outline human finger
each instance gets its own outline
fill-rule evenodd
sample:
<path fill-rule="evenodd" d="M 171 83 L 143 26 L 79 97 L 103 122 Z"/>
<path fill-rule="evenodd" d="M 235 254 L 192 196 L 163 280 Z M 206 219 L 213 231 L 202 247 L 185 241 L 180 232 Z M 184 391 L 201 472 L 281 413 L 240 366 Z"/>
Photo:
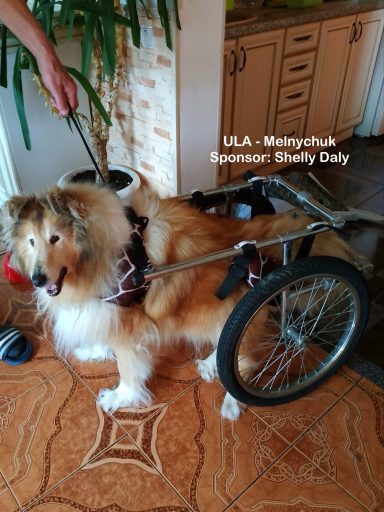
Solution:
<path fill-rule="evenodd" d="M 76 85 L 73 81 L 69 81 L 66 87 L 66 92 L 67 100 L 72 110 L 75 111 L 78 107 L 79 103 L 78 100 L 77 91 L 77 87 Z"/>

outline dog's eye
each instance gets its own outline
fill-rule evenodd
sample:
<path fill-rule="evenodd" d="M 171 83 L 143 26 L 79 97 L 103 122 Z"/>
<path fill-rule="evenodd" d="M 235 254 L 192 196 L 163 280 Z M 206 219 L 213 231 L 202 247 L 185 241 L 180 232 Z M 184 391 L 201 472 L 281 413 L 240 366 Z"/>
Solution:
<path fill-rule="evenodd" d="M 59 241 L 60 238 L 58 237 L 60 236 L 54 235 L 50 238 L 50 244 L 54 245 L 57 241 Z"/>
<path fill-rule="evenodd" d="M 35 244 L 34 239 L 30 238 L 32 239 L 29 239 L 29 242 L 31 246 L 34 246 Z"/>

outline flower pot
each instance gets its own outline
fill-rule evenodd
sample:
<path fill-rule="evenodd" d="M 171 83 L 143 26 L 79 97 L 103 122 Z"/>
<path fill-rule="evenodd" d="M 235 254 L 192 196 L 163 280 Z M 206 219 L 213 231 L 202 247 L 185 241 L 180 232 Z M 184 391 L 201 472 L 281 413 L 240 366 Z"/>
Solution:
<path fill-rule="evenodd" d="M 109 166 L 110 171 L 116 171 L 119 173 L 127 174 L 130 180 L 129 184 L 123 188 L 117 190 L 112 181 L 111 188 L 114 189 L 118 196 L 123 200 L 127 198 L 133 192 L 139 188 L 141 184 L 139 175 L 131 169 L 125 166 L 113 164 Z M 92 165 L 88 165 L 77 168 L 67 172 L 59 179 L 58 184 L 59 187 L 63 187 L 69 184 L 85 182 L 92 182 L 92 179 L 86 179 L 89 171 L 97 173 Z"/>

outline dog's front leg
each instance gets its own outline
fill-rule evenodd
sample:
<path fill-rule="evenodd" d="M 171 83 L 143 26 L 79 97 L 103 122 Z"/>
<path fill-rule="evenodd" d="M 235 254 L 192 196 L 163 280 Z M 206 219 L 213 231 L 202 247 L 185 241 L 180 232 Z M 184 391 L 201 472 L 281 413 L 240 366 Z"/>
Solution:
<path fill-rule="evenodd" d="M 117 337 L 110 342 L 115 354 L 120 375 L 120 383 L 116 388 L 101 390 L 97 401 L 103 410 L 113 412 L 122 407 L 136 408 L 142 406 L 150 406 L 152 396 L 145 383 L 152 374 L 152 364 L 151 347 L 158 341 L 159 337 L 157 328 L 153 321 L 139 308 L 130 308 L 127 316 L 121 319 L 121 328 Z"/>
<path fill-rule="evenodd" d="M 124 407 L 134 408 L 142 406 L 149 406 L 151 402 L 151 394 L 146 386 L 146 381 L 150 377 L 152 370 L 152 360 L 149 352 L 143 345 L 137 345 L 133 347 L 116 347 L 115 350 L 120 377 L 120 383 L 115 389 L 105 389 L 101 390 L 98 398 L 98 402 L 102 409 L 108 412 L 114 412 L 118 409 Z"/>

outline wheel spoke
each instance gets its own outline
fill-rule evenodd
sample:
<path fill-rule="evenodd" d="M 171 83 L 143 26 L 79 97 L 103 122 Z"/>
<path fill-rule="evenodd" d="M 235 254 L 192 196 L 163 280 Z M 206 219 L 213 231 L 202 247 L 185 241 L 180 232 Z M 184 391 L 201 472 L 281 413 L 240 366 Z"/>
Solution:
<path fill-rule="evenodd" d="M 256 312 L 246 326 L 240 342 L 243 348 L 238 350 L 237 360 L 237 373 L 247 390 L 256 395 L 267 396 L 271 393 L 276 396 L 290 394 L 316 380 L 334 365 L 334 360 L 344 349 L 354 332 L 356 323 L 356 293 L 346 280 L 340 279 L 337 274 L 314 274 L 289 282 L 285 287 L 277 290 L 274 295 L 267 296 L 259 308 L 266 307 L 270 309 L 258 334 L 258 323 L 251 325 L 258 312 Z M 286 307 L 281 299 L 283 292 L 287 296 Z"/>

